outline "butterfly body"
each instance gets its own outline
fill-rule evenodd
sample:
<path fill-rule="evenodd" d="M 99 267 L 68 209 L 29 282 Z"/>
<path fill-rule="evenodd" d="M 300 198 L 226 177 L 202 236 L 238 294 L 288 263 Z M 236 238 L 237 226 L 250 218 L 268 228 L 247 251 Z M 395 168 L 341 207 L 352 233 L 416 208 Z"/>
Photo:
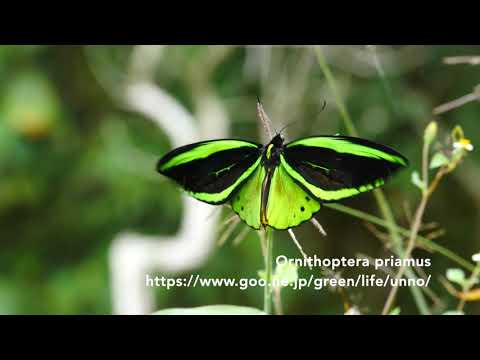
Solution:
<path fill-rule="evenodd" d="M 280 163 L 280 156 L 283 150 L 283 139 L 280 134 L 277 134 L 267 146 L 263 148 L 262 162 L 261 164 L 265 169 L 265 177 L 263 180 L 262 185 L 260 215 L 261 224 L 267 227 L 268 223 L 267 215 L 267 209 L 268 201 L 271 185 L 273 175 L 276 169 Z M 239 214 L 240 218 L 242 216 Z"/>
<path fill-rule="evenodd" d="M 295 227 L 308 220 L 320 209 L 322 202 L 335 201 L 362 193 L 384 184 L 385 179 L 398 169 L 407 165 L 407 160 L 393 149 L 359 138 L 327 135 L 304 138 L 285 144 L 282 136 L 278 134 L 265 146 L 248 141 L 229 139 L 207 141 L 188 145 L 174 150 L 163 157 L 157 164 L 157 170 L 162 174 L 174 180 L 190 195 L 202 201 L 215 205 L 229 203 L 241 219 L 251 227 L 257 229 L 268 226 L 280 230 Z"/>

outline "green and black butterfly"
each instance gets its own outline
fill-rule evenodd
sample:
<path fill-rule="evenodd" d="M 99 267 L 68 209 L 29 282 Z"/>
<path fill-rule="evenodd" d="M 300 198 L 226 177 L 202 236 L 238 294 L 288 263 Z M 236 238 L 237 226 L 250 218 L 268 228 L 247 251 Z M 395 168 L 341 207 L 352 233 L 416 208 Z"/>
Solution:
<path fill-rule="evenodd" d="M 243 140 L 225 139 L 199 142 L 175 149 L 160 159 L 157 165 L 158 172 L 174 180 L 190 195 L 201 201 L 215 205 L 229 203 L 242 220 L 255 229 L 268 226 L 280 230 L 289 229 L 311 219 L 314 214 L 320 210 L 321 203 L 335 201 L 356 195 L 383 185 L 386 179 L 398 169 L 407 166 L 408 160 L 393 149 L 357 137 L 323 135 L 304 138 L 285 144 L 281 134 L 276 134 L 267 146 Z"/>

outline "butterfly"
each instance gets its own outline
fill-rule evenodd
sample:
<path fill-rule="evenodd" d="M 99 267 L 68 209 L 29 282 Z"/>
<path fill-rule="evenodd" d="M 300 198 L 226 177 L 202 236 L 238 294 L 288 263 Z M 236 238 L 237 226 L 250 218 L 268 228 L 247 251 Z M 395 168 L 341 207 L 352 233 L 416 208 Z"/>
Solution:
<path fill-rule="evenodd" d="M 383 185 L 388 177 L 401 168 L 408 166 L 408 160 L 398 152 L 388 147 L 361 138 L 335 135 L 324 135 L 302 138 L 285 144 L 282 134 L 276 134 L 266 146 L 245 140 L 227 139 L 204 141 L 180 147 L 166 154 L 157 162 L 157 172 L 175 181 L 190 195 L 199 200 L 210 204 L 217 205 L 229 203 L 234 212 L 249 226 L 258 230 L 266 226 L 279 230 L 284 230 L 295 227 L 312 218 L 320 209 L 322 203 L 336 201 L 362 193 Z"/>

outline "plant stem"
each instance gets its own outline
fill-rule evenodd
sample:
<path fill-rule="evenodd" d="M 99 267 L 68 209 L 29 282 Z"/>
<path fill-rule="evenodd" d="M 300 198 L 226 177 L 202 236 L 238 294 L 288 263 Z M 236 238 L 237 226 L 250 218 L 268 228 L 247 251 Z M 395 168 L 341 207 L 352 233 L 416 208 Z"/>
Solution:
<path fill-rule="evenodd" d="M 272 314 L 272 289 L 271 285 L 272 279 L 273 254 L 273 228 L 267 227 L 265 231 L 266 233 L 266 245 L 265 268 L 265 279 L 266 283 L 264 289 L 264 312 L 268 314 Z"/>
<path fill-rule="evenodd" d="M 397 111 L 394 100 L 392 90 L 387 79 L 387 76 L 385 72 L 377 52 L 377 49 L 375 45 L 367 45 L 366 48 L 371 53 L 374 65 L 380 80 L 383 87 L 384 92 L 389 104 L 392 115 L 396 115 Z"/>
<path fill-rule="evenodd" d="M 422 180 L 425 187 L 422 193 L 422 197 L 419 205 L 415 213 L 414 219 L 411 230 L 406 249 L 402 257 L 404 259 L 410 258 L 414 249 L 415 249 L 418 232 L 422 223 L 422 219 L 426 208 L 429 197 L 428 184 L 428 156 L 430 141 L 425 140 L 423 145 L 422 156 Z M 398 286 L 393 286 L 389 293 L 381 314 L 385 315 L 388 314 L 398 291 Z M 409 268 L 405 266 L 401 266 L 395 278 L 397 281 L 402 278 L 405 273 Z"/>
<path fill-rule="evenodd" d="M 414 221 L 408 242 L 407 248 L 404 254 L 403 258 L 406 259 L 411 257 L 412 252 L 415 247 L 415 242 L 420 226 L 422 222 L 422 218 L 427 204 L 428 198 L 426 195 L 423 195 L 419 206 L 415 214 Z M 393 286 L 390 291 L 382 311 L 382 315 L 387 315 L 392 305 L 398 291 L 398 286 Z M 405 266 L 401 266 L 395 278 L 397 280 L 402 278 L 405 273 L 409 268 Z"/>
<path fill-rule="evenodd" d="M 273 294 L 274 296 L 274 302 L 275 314 L 279 315 L 283 315 L 283 308 L 281 298 L 281 286 L 274 288 Z"/>
<path fill-rule="evenodd" d="M 323 53 L 321 46 L 315 46 L 315 50 L 317 58 L 317 60 L 322 71 L 334 96 L 336 103 L 341 115 L 348 133 L 352 136 L 358 136 L 357 131 L 353 123 L 345 105 L 343 102 L 332 73 Z"/>

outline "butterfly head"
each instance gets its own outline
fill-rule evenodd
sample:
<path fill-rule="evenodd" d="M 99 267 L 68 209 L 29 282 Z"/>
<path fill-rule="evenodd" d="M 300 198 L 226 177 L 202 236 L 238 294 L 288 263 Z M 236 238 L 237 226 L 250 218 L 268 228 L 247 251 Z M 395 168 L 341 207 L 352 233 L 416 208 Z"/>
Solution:
<path fill-rule="evenodd" d="M 272 145 L 279 148 L 283 146 L 284 141 L 284 137 L 280 134 L 282 133 L 277 133 L 273 138 L 270 143 Z"/>

